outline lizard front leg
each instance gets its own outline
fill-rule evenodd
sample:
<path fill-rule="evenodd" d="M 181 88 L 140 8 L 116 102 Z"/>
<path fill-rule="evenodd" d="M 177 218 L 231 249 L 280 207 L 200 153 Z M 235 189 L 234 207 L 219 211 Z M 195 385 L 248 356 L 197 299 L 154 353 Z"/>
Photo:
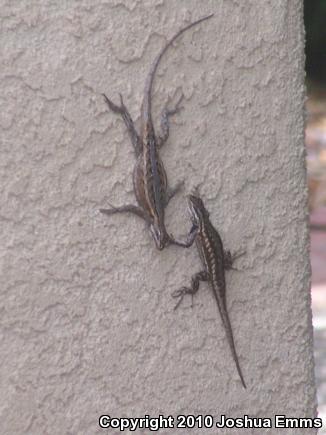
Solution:
<path fill-rule="evenodd" d="M 168 109 L 166 105 L 161 115 L 161 134 L 158 138 L 157 140 L 157 144 L 158 148 L 161 148 L 162 146 L 167 140 L 169 136 L 169 129 L 170 125 L 169 122 L 169 118 L 179 112 L 179 111 L 183 108 L 179 106 L 181 102 L 184 97 L 183 93 L 177 103 L 173 109 Z"/>
<path fill-rule="evenodd" d="M 124 104 L 123 99 L 121 94 L 119 94 L 120 98 L 120 106 L 114 104 L 104 93 L 103 95 L 107 104 L 112 112 L 120 114 L 127 128 L 128 133 L 135 151 L 136 157 L 140 155 L 142 151 L 142 145 L 141 140 L 135 128 L 133 121 L 129 112 Z"/>
<path fill-rule="evenodd" d="M 181 303 L 183 299 L 183 298 L 186 294 L 190 294 L 192 297 L 192 306 L 193 304 L 193 298 L 194 294 L 198 291 L 200 283 L 200 281 L 208 281 L 209 279 L 209 274 L 205 271 L 201 271 L 192 276 L 191 287 L 183 287 L 179 289 L 172 293 L 172 297 L 176 298 L 180 298 L 174 309 L 175 311 Z"/>
<path fill-rule="evenodd" d="M 193 225 L 187 237 L 185 242 L 181 242 L 181 241 L 175 239 L 173 235 L 170 234 L 168 237 L 169 237 L 169 244 L 173 244 L 184 248 L 189 248 L 194 242 L 198 233 L 198 227 L 195 225 Z"/>
<path fill-rule="evenodd" d="M 110 205 L 112 207 L 109 209 L 99 209 L 100 212 L 107 215 L 112 215 L 118 213 L 131 213 L 143 219 L 148 223 L 148 218 L 146 214 L 143 209 L 139 207 L 132 204 L 128 204 L 128 205 L 117 207 Z"/>
<path fill-rule="evenodd" d="M 176 186 L 172 188 L 168 188 L 168 189 L 165 195 L 165 206 L 167 206 L 170 201 L 181 189 L 184 185 L 184 181 L 180 181 L 182 182 L 178 182 Z"/>

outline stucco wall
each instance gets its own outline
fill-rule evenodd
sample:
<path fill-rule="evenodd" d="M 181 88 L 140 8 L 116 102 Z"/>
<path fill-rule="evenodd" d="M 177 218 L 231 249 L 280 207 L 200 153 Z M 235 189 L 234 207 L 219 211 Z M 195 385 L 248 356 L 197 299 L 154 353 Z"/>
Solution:
<path fill-rule="evenodd" d="M 0 86 L 1 170 L 0 253 L 1 257 L 0 434 L 78 434 L 115 433 L 98 428 L 100 414 L 129 417 L 188 414 L 271 417 L 278 413 L 293 417 L 315 416 L 307 224 L 305 158 L 303 138 L 303 29 L 301 0 L 145 1 L 15 1 L 1 0 L 1 77 Z M 157 115 L 168 98 L 185 93 L 184 110 L 173 119 L 170 138 L 162 153 L 171 186 L 185 179 L 185 189 L 168 207 L 166 221 L 168 229 L 176 236 L 185 235 L 190 225 L 183 194 L 197 184 L 228 249 L 247 251 L 227 275 L 227 302 L 240 362 L 248 388 L 243 389 L 230 354 L 216 306 L 208 286 L 203 283 L 192 310 L 188 298 L 176 312 L 170 292 L 189 282 L 191 274 L 201 268 L 196 250 L 171 247 L 159 253 L 144 226 L 135 216 L 104 217 L 97 210 L 111 202 L 118 205 L 134 201 L 131 176 L 135 159 L 122 121 L 108 110 L 100 93 L 104 92 L 116 102 L 121 91 L 133 117 L 138 120 L 144 82 L 150 63 L 164 42 L 185 24 L 213 11 L 214 18 L 186 33 L 164 58 L 155 83 L 154 111 Z M 235 430 L 218 433 L 268 433 L 297 434 L 298 430 Z M 193 434 L 216 433 L 212 429 L 196 429 Z M 159 432 L 189 434 L 186 429 Z"/>

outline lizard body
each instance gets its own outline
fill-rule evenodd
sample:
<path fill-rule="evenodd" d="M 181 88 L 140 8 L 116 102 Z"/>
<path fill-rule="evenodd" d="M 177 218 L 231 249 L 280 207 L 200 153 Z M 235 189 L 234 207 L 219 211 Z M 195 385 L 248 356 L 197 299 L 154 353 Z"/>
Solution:
<path fill-rule="evenodd" d="M 230 252 L 224 250 L 222 241 L 218 232 L 213 226 L 209 218 L 209 214 L 205 207 L 201 198 L 197 195 L 188 195 L 188 201 L 189 209 L 193 225 L 196 229 L 195 236 L 195 240 L 199 254 L 205 270 L 193 275 L 192 280 L 191 287 L 183 287 L 172 294 L 175 297 L 180 297 L 175 309 L 179 306 L 184 295 L 189 294 L 193 295 L 198 291 L 199 287 L 200 281 L 207 281 L 210 283 L 214 296 L 216 300 L 221 318 L 233 358 L 235 362 L 243 387 L 247 388 L 243 377 L 235 347 L 233 335 L 226 304 L 226 291 L 225 270 L 232 269 L 233 260 L 241 255 L 232 256 Z"/>
<path fill-rule="evenodd" d="M 132 213 L 144 219 L 149 227 L 158 249 L 161 250 L 170 243 L 189 248 L 193 241 L 194 232 L 186 242 L 179 242 L 167 233 L 164 220 L 164 211 L 169 201 L 180 188 L 180 184 L 173 189 L 169 191 L 165 169 L 159 155 L 159 148 L 167 141 L 169 134 L 169 117 L 178 112 L 182 96 L 173 110 L 169 110 L 166 106 L 163 111 L 161 120 L 162 132 L 161 136 L 156 135 L 153 124 L 151 107 L 152 103 L 152 91 L 155 74 L 161 59 L 167 50 L 179 36 L 192 27 L 212 17 L 212 13 L 188 25 L 174 35 L 161 50 L 151 66 L 145 85 L 141 113 L 141 125 L 140 136 L 137 132 L 131 117 L 120 93 L 120 106 L 116 105 L 105 95 L 104 96 L 109 108 L 123 118 L 136 154 L 137 160 L 133 174 L 134 191 L 138 206 L 131 204 L 119 207 L 112 206 L 108 209 L 99 209 L 103 213 L 109 215 L 124 212 Z"/>

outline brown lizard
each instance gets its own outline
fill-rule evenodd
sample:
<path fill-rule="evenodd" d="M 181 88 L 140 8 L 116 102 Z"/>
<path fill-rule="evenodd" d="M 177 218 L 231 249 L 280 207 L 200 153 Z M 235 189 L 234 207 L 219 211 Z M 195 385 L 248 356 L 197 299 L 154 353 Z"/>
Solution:
<path fill-rule="evenodd" d="M 175 309 L 179 306 L 185 294 L 189 294 L 193 296 L 199 289 L 200 281 L 206 281 L 210 282 L 218 307 L 227 338 L 243 387 L 246 388 L 246 386 L 239 363 L 235 347 L 232 330 L 227 310 L 226 301 L 226 293 L 225 270 L 232 269 L 233 260 L 244 254 L 231 255 L 230 251 L 225 251 L 219 234 L 210 221 L 208 212 L 198 194 L 188 195 L 188 204 L 195 236 L 195 240 L 200 257 L 204 266 L 204 270 L 192 276 L 191 287 L 183 287 L 173 293 L 173 297 L 180 297 Z"/>
<path fill-rule="evenodd" d="M 156 70 L 162 57 L 166 51 L 179 36 L 192 27 L 212 17 L 212 13 L 188 25 L 175 34 L 161 50 L 151 66 L 145 85 L 141 114 L 141 127 L 140 136 L 137 132 L 129 112 L 126 107 L 120 93 L 120 105 L 114 104 L 107 96 L 103 94 L 109 109 L 122 117 L 127 129 L 136 154 L 137 162 L 134 169 L 133 178 L 134 191 L 138 205 L 130 204 L 118 207 L 112 206 L 108 209 L 100 209 L 101 212 L 110 215 L 117 213 L 132 213 L 145 220 L 155 241 L 157 249 L 161 250 L 170 243 L 185 247 L 189 247 L 193 243 L 194 237 L 194 232 L 190 233 L 186 242 L 179 242 L 167 233 L 164 220 L 164 210 L 170 200 L 180 188 L 180 183 L 173 189 L 168 189 L 166 172 L 159 154 L 159 148 L 167 141 L 169 134 L 169 118 L 180 110 L 181 97 L 173 110 L 169 110 L 166 106 L 162 113 L 161 122 L 162 135 L 157 137 L 153 125 L 151 109 L 153 83 Z"/>

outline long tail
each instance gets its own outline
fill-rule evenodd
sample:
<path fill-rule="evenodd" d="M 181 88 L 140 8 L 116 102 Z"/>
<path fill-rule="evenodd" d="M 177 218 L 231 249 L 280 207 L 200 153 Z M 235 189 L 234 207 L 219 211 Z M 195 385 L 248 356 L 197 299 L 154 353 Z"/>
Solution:
<path fill-rule="evenodd" d="M 188 25 L 176 33 L 166 44 L 158 55 L 154 61 L 152 65 L 145 84 L 144 99 L 142 109 L 142 113 L 147 113 L 150 117 L 151 105 L 151 99 L 152 87 L 156 70 L 162 57 L 166 51 L 179 36 L 189 29 L 198 24 L 212 17 L 215 14 L 211 14 L 202 18 Z"/>
<path fill-rule="evenodd" d="M 223 324 L 227 337 L 232 355 L 237 368 L 238 373 L 242 383 L 243 387 L 246 388 L 246 386 L 242 372 L 240 366 L 235 348 L 234 340 L 231 326 L 228 314 L 226 310 L 226 307 L 221 307 L 219 306 L 219 309 L 221 316 Z M 218 305 L 219 305 L 219 301 L 218 300 Z"/>

